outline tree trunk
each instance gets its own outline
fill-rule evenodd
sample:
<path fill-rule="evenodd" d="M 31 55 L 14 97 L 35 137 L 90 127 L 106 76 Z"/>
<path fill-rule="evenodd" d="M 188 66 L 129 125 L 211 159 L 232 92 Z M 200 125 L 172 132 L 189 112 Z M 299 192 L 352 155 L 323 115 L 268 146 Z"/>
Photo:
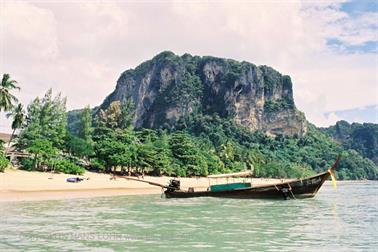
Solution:
<path fill-rule="evenodd" d="M 37 155 L 39 154 L 35 154 L 34 159 L 34 167 L 36 170 L 38 166 L 37 161 Z"/>
<path fill-rule="evenodd" d="M 16 129 L 13 129 L 13 131 L 11 135 L 10 139 L 8 143 L 7 148 L 5 153 L 8 154 L 8 153 L 10 146 L 11 143 L 13 139 Z"/>

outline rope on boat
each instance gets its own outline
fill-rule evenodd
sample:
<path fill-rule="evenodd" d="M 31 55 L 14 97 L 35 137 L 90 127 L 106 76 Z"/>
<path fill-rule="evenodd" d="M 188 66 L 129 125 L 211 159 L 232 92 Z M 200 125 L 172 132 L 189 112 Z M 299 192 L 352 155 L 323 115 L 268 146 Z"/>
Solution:
<path fill-rule="evenodd" d="M 142 180 L 134 178 L 127 176 L 119 176 L 113 175 L 112 179 L 119 178 L 123 178 L 123 179 L 136 181 L 149 184 L 155 186 L 161 187 L 162 189 L 167 188 L 169 188 L 169 186 L 163 185 L 159 183 L 154 182 L 145 180 Z"/>
<path fill-rule="evenodd" d="M 287 183 L 288 187 L 288 191 L 289 190 L 291 194 L 293 199 L 296 199 L 295 195 L 293 194 L 292 189 L 289 183 Z M 285 194 L 282 190 L 283 189 L 280 190 L 275 184 L 274 187 L 275 187 L 277 191 L 281 191 Z"/>
<path fill-rule="evenodd" d="M 293 194 L 292 189 L 289 183 L 287 183 L 289 187 L 289 191 L 290 191 L 293 198 L 294 199 L 296 199 L 295 195 Z"/>
<path fill-rule="evenodd" d="M 164 198 L 165 194 L 165 191 L 163 187 L 161 187 L 161 198 Z"/>

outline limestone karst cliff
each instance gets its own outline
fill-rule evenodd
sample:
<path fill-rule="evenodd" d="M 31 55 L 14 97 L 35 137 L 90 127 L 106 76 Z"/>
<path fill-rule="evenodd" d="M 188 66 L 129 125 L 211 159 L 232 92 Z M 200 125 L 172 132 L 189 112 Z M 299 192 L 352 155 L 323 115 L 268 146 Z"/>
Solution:
<path fill-rule="evenodd" d="M 178 56 L 171 52 L 162 52 L 150 60 L 143 63 L 134 69 L 128 70 L 121 74 L 114 91 L 105 100 L 98 109 L 106 109 L 111 102 L 130 98 L 134 103 L 136 111 L 133 125 L 138 128 L 143 127 L 149 128 L 174 127 L 179 119 L 191 114 L 218 115 L 225 118 L 231 118 L 236 122 L 253 130 L 260 130 L 268 134 L 299 135 L 305 134 L 307 130 L 307 123 L 303 113 L 296 109 L 293 97 L 292 83 L 289 76 L 281 74 L 268 66 L 257 66 L 251 63 L 207 56 L 203 57 L 188 55 Z"/>

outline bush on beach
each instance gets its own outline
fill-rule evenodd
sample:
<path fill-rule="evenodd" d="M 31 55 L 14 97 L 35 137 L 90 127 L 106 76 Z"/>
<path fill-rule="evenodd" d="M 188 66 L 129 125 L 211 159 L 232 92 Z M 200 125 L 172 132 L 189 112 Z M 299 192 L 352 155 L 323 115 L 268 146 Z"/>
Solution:
<path fill-rule="evenodd" d="M 84 174 L 85 170 L 84 168 L 68 160 L 62 159 L 64 160 L 59 160 L 53 161 L 50 165 L 49 163 L 50 170 L 67 174 L 71 174 L 80 175 Z M 34 160 L 29 158 L 25 158 L 21 160 L 21 169 L 29 171 L 39 171 L 42 169 L 38 168 L 35 168 Z"/>
<path fill-rule="evenodd" d="M 74 163 L 69 161 L 70 160 L 58 160 L 55 164 L 55 171 L 61 172 L 67 174 L 73 174 L 80 175 L 84 174 L 85 170 L 83 167 L 79 166 Z"/>
<path fill-rule="evenodd" d="M 0 172 L 4 172 L 5 168 L 7 168 L 10 164 L 9 160 L 2 154 L 0 154 Z"/>

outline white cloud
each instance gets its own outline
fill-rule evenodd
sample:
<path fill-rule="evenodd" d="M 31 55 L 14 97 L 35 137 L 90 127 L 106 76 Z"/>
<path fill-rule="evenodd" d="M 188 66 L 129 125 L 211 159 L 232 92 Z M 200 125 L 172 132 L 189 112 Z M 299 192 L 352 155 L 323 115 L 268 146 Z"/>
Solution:
<path fill-rule="evenodd" d="M 82 107 L 88 104 L 92 106 L 98 105 L 114 88 L 118 76 L 126 69 L 134 67 L 163 50 L 171 50 L 179 54 L 188 53 L 200 55 L 211 55 L 249 61 L 259 65 L 263 64 L 270 65 L 282 73 L 291 75 L 294 83 L 294 94 L 298 107 L 303 110 L 310 121 L 323 126 L 336 118 L 325 118 L 325 112 L 377 104 L 377 93 L 370 90 L 377 90 L 377 63 L 375 54 L 349 54 L 336 52 L 327 47 L 327 39 L 335 38 L 349 45 L 361 44 L 376 39 L 377 29 L 374 22 L 377 17 L 375 13 L 366 13 L 354 19 L 338 9 L 343 1 L 318 1 L 314 2 L 288 1 L 284 2 L 272 1 L 219 2 L 211 1 L 186 1 L 134 2 L 112 1 L 78 2 L 45 2 L 1 1 L 0 18 L 2 52 L 0 58 L 0 70 L 8 73 L 22 85 L 21 100 L 27 104 L 33 97 L 42 94 L 50 87 L 68 96 L 68 105 L 69 109 Z"/>
<path fill-rule="evenodd" d="M 376 28 L 378 27 L 378 13 L 366 13 L 363 15 L 353 20 L 351 19 L 345 20 L 345 24 L 341 26 L 340 36 L 341 40 L 346 42 L 350 45 L 359 45 L 371 41 L 377 41 L 377 32 Z M 372 28 L 375 27 L 375 29 Z"/>
<path fill-rule="evenodd" d="M 6 1 L 2 2 L 0 15 L 1 21 L 1 29 L 2 55 L 1 60 L 3 61 L 13 57 L 17 57 L 22 59 L 26 56 L 30 56 L 42 60 L 52 60 L 56 58 L 59 52 L 54 14 L 49 10 L 36 7 L 26 2 L 10 2 Z"/>

